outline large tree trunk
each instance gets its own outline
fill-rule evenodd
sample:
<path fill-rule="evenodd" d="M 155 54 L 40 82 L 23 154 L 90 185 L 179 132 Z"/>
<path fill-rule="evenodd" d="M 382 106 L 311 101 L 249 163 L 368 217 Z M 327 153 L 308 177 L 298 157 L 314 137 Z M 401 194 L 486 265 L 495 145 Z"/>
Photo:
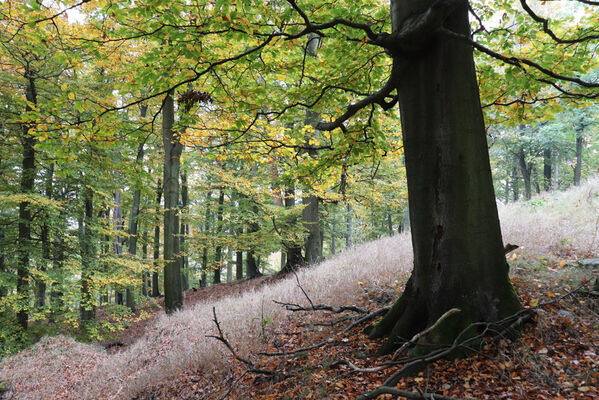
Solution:
<path fill-rule="evenodd" d="M 154 230 L 153 257 L 155 270 L 152 274 L 152 297 L 156 297 L 160 296 L 159 283 L 159 277 L 158 268 L 160 249 L 160 228 L 159 223 L 157 220 Z M 159 215 L 161 199 L 162 197 L 162 183 L 161 179 L 158 179 L 156 190 L 156 215 Z"/>
<path fill-rule="evenodd" d="M 576 186 L 580 185 L 581 177 L 582 163 L 582 159 L 584 139 L 582 134 L 576 136 L 576 163 L 574 169 L 574 185 Z"/>
<path fill-rule="evenodd" d="M 305 261 L 302 255 L 302 246 L 294 243 L 288 244 L 282 243 L 286 249 L 286 261 L 284 266 L 281 271 L 284 272 L 289 272 L 294 270 L 305 263 Z M 285 191 L 285 196 L 284 203 L 285 207 L 290 209 L 295 207 L 296 203 L 295 196 L 295 188 L 292 186 L 288 186 Z M 292 227 L 297 223 L 296 218 L 293 218 L 286 222 L 286 226 Z"/>
<path fill-rule="evenodd" d="M 498 321 L 520 310 L 521 305 L 509 280 L 492 182 L 484 125 L 471 47 L 463 42 L 435 34 L 418 52 L 397 56 L 394 61 L 401 72 L 398 88 L 406 165 L 414 259 L 414 269 L 404 292 L 388 313 L 371 331 L 371 338 L 390 335 L 381 352 L 391 352 L 404 341 L 434 323 L 451 308 L 458 308 L 462 311 L 447 319 L 421 341 L 430 344 L 450 344 L 469 323 L 480 321 Z M 393 31 L 401 31 L 401 22 L 424 11 L 433 1 L 411 1 L 391 0 Z M 467 2 L 462 2 L 445 18 L 444 27 L 460 34 L 469 35 Z M 417 351 L 425 351 L 424 346 L 418 346 Z"/>
<path fill-rule="evenodd" d="M 178 249 L 178 239 L 176 235 L 179 231 L 177 214 L 178 208 L 180 159 L 183 147 L 173 129 L 174 121 L 174 107 L 173 90 L 167 94 L 163 104 L 162 120 L 162 128 L 164 152 L 164 169 L 163 173 L 164 189 L 164 276 L 165 308 L 167 315 L 183 308 L 183 300 L 180 263 L 177 255 Z"/>
<path fill-rule="evenodd" d="M 236 267 L 235 280 L 239 280 L 243 279 L 243 252 L 241 251 L 236 251 L 235 255 Z"/>
<path fill-rule="evenodd" d="M 31 226 L 33 219 L 29 200 L 23 200 L 19 204 L 18 243 L 18 253 L 19 263 L 17 269 L 17 294 L 19 295 L 20 303 L 17 313 L 17 317 L 18 323 L 23 329 L 27 329 L 29 312 L 29 276 L 31 244 Z M 35 137 L 29 133 L 31 126 L 30 124 L 23 124 L 20 140 L 22 145 L 22 172 L 20 186 L 20 191 L 22 194 L 29 195 L 33 193 L 36 170 L 35 161 L 35 152 L 34 148 L 36 141 Z M 27 81 L 26 92 L 26 98 L 27 102 L 25 110 L 26 113 L 33 111 L 32 105 L 37 105 L 37 95 L 35 83 L 35 79 L 27 66 L 25 73 L 25 77 Z"/>

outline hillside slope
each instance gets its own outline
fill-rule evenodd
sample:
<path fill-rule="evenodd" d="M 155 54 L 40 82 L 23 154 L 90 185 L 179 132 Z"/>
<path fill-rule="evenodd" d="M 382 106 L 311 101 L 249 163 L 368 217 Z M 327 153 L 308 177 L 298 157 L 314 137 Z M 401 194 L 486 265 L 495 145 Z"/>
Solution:
<path fill-rule="evenodd" d="M 273 300 L 304 304 L 308 303 L 294 276 L 284 279 L 241 294 L 212 301 L 201 302 L 171 316 L 161 316 L 148 328 L 142 337 L 122 351 L 114 354 L 108 354 L 99 346 L 77 343 L 72 338 L 60 337 L 46 338 L 27 350 L 0 363 L 0 378 L 9 382 L 13 390 L 4 396 L 10 399 L 97 399 L 101 398 L 130 399 L 156 383 L 172 380 L 187 368 L 207 372 L 225 368 L 230 359 L 221 343 L 205 336 L 215 333 L 212 311 L 214 306 L 224 332 L 240 354 L 245 355 L 260 348 L 263 321 L 268 321 L 269 329 L 277 330 L 289 321 L 290 312 L 275 304 Z M 564 193 L 547 194 L 531 202 L 511 204 L 500 208 L 505 241 L 522 246 L 515 254 L 514 262 L 541 257 L 555 257 L 556 262 L 564 258 L 572 259 L 596 254 L 599 247 L 599 179 L 593 179 L 583 186 Z M 297 279 L 313 302 L 334 305 L 352 304 L 367 291 L 384 291 L 405 281 L 411 266 L 411 253 L 409 236 L 404 234 L 357 246 L 316 266 L 299 271 Z"/>

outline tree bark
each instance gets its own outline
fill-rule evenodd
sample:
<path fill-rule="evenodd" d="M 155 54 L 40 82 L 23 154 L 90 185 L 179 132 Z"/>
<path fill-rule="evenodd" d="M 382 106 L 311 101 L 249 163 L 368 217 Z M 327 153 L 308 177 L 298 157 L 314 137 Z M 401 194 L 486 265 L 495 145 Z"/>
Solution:
<path fill-rule="evenodd" d="M 545 191 L 551 191 L 552 187 L 552 148 L 546 148 L 543 152 L 544 166 L 543 171 L 544 183 L 543 187 Z"/>
<path fill-rule="evenodd" d="M 174 91 L 170 90 L 167 94 L 163 104 L 162 119 L 162 128 L 164 152 L 164 169 L 163 173 L 164 189 L 164 276 L 165 310 L 168 315 L 183 308 L 183 300 L 180 264 L 177 253 L 179 245 L 177 235 L 179 231 L 177 214 L 178 208 L 180 159 L 183 147 L 173 129 L 174 121 Z"/>
<path fill-rule="evenodd" d="M 302 246 L 294 243 L 289 244 L 283 243 L 283 244 L 286 249 L 286 261 L 284 267 L 282 268 L 282 272 L 289 272 L 294 270 L 303 265 L 305 261 L 302 255 Z M 290 209 L 295 207 L 296 203 L 295 196 L 295 188 L 292 186 L 288 186 L 285 190 L 285 196 L 284 203 L 285 207 Z M 294 226 L 297 222 L 295 217 L 289 220 L 291 221 L 286 221 L 288 226 Z"/>
<path fill-rule="evenodd" d="M 211 233 L 211 228 L 210 221 L 212 217 L 211 212 L 212 192 L 209 191 L 206 196 L 205 207 L 206 205 L 205 214 L 204 229 L 205 243 L 204 247 L 202 251 L 202 269 L 200 283 L 200 287 L 207 287 L 208 258 L 208 238 Z"/>
<path fill-rule="evenodd" d="M 521 173 L 523 178 L 525 189 L 525 200 L 531 200 L 532 188 L 531 181 L 532 163 L 527 163 L 526 160 L 524 150 L 521 149 L 518 154 L 518 161 Z"/>
<path fill-rule="evenodd" d="M 128 241 L 128 252 L 130 256 L 135 257 L 137 253 L 138 229 L 138 219 L 141 197 L 141 182 L 136 182 L 133 194 L 131 209 L 129 216 L 128 227 L 129 234 Z M 128 286 L 125 293 L 126 302 L 126 306 L 133 311 L 136 309 L 133 288 Z M 144 143 L 141 143 L 138 147 L 138 152 L 137 152 L 135 165 L 139 169 L 143 168 L 144 148 Z M 142 274 L 142 284 L 145 288 L 145 278 Z M 144 112 L 141 117 L 145 117 Z"/>
<path fill-rule="evenodd" d="M 186 221 L 181 217 L 180 226 L 180 242 L 181 258 L 180 258 L 182 273 L 182 290 L 189 290 L 189 281 L 188 258 L 186 254 L 185 239 L 189 232 L 189 226 Z M 181 192 L 181 212 L 187 214 L 189 211 L 188 207 L 189 203 L 187 179 L 187 175 L 185 171 L 182 171 L 181 176 L 182 187 Z"/>
<path fill-rule="evenodd" d="M 217 217 L 215 231 L 216 235 L 216 239 L 218 240 L 215 251 L 215 266 L 213 270 L 213 283 L 216 284 L 221 283 L 221 274 L 222 252 L 222 246 L 220 242 L 220 236 L 222 229 L 223 214 L 224 194 L 224 190 L 221 188 L 219 192 L 217 211 Z"/>
<path fill-rule="evenodd" d="M 448 344 L 472 322 L 500 320 L 520 310 L 521 306 L 509 279 L 493 187 L 483 119 L 471 47 L 466 43 L 434 33 L 432 28 L 429 40 L 419 45 L 418 51 L 396 55 L 394 63 L 402 73 L 397 85 L 399 97 L 406 166 L 414 260 L 414 269 L 404 292 L 388 313 L 370 332 L 372 339 L 389 333 L 389 338 L 380 351 L 384 353 L 394 351 L 403 341 L 436 322 L 438 318 L 451 308 L 457 307 L 462 311 L 447 319 L 420 343 Z M 433 4 L 433 0 L 413 1 L 391 0 L 393 30 L 398 31 Z M 469 35 L 467 2 L 460 2 L 444 19 L 443 27 L 461 34 Z M 429 347 L 417 346 L 417 353 L 424 352 Z M 425 40 L 426 36 L 418 34 L 418 40 Z M 437 7 L 428 10 L 436 13 Z"/>
<path fill-rule="evenodd" d="M 122 253 L 123 239 L 120 233 L 123 231 L 123 223 L 121 203 L 121 195 L 119 191 L 115 191 L 114 196 L 115 206 L 113 209 L 113 222 L 114 226 L 115 236 L 113 240 L 113 254 L 119 257 Z M 122 287 L 116 287 L 115 290 L 115 303 L 119 305 L 123 305 L 125 300 L 123 294 Z"/>
<path fill-rule="evenodd" d="M 582 159 L 584 140 L 582 134 L 576 135 L 576 163 L 574 169 L 574 185 L 579 187 L 581 179 L 582 163 Z"/>
<path fill-rule="evenodd" d="M 159 278 L 158 267 L 160 251 L 160 228 L 159 223 L 157 220 L 154 230 L 153 257 L 155 270 L 152 274 L 152 297 L 156 297 L 160 296 L 159 283 Z M 156 193 L 156 215 L 160 215 L 160 206 L 162 195 L 162 182 L 160 178 L 157 182 Z"/>
<path fill-rule="evenodd" d="M 29 307 L 29 295 L 30 255 L 32 243 L 31 240 L 31 227 L 33 220 L 29 200 L 23 200 L 19 204 L 18 245 L 18 253 L 19 263 L 17 269 L 17 293 L 20 301 L 19 308 L 17 312 L 17 319 L 19 326 L 23 329 L 27 329 L 28 325 Z M 20 138 L 22 146 L 22 172 L 20 186 L 20 193 L 28 195 L 33 193 L 36 172 L 35 159 L 35 150 L 36 138 L 28 132 L 33 126 L 28 123 L 22 124 L 22 132 Z M 37 95 L 35 77 L 27 64 L 25 71 L 26 87 L 26 97 L 27 103 L 25 109 L 26 114 L 33 111 L 32 105 L 37 105 Z"/>
<path fill-rule="evenodd" d="M 352 244 L 352 218 L 353 212 L 351 204 L 347 204 L 346 209 L 346 231 L 345 240 L 346 248 L 350 248 Z"/>
<path fill-rule="evenodd" d="M 235 276 L 236 280 L 240 280 L 243 279 L 243 252 L 241 251 L 237 251 L 235 256 L 236 262 L 236 272 Z"/>
<path fill-rule="evenodd" d="M 95 304 L 92 290 L 93 286 L 93 279 L 95 251 L 94 235 L 92 227 L 93 221 L 93 193 L 91 189 L 87 187 L 84 190 L 84 213 L 83 217 L 80 221 L 79 232 L 81 256 L 81 270 L 80 291 L 81 295 L 80 306 L 80 318 L 84 331 L 87 327 L 87 324 L 95 318 Z"/>
<path fill-rule="evenodd" d="M 39 268 L 42 276 L 37 282 L 36 293 L 36 307 L 43 308 L 46 304 L 46 291 L 47 287 L 45 274 L 47 269 L 47 266 L 51 261 L 50 225 L 48 219 L 49 217 L 46 212 L 44 223 L 42 225 L 40 233 L 40 238 L 42 245 L 42 262 Z M 52 200 L 53 193 L 54 165 L 53 163 L 46 169 L 45 195 L 48 200 Z"/>

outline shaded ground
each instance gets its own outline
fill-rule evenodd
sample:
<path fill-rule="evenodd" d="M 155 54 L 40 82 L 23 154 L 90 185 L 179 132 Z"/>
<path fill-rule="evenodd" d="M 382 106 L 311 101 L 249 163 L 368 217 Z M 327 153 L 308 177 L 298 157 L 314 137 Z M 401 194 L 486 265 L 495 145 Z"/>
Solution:
<path fill-rule="evenodd" d="M 415 376 L 403 378 L 396 387 L 411 392 L 428 391 L 458 398 L 533 399 L 599 399 L 599 307 L 597 298 L 583 291 L 564 296 L 574 290 L 586 273 L 573 267 L 553 265 L 537 269 L 516 269 L 513 280 L 524 306 L 533 307 L 546 302 L 551 304 L 538 308 L 532 323 L 527 324 L 522 337 L 513 341 L 505 339 L 488 343 L 468 358 L 437 361 Z M 363 332 L 364 323 L 346 333 L 342 332 L 351 322 L 352 313 L 336 314 L 324 312 L 298 312 L 287 319 L 280 329 L 272 330 L 266 324 L 262 343 L 256 345 L 268 352 L 288 352 L 284 355 L 272 356 L 254 354 L 251 359 L 255 367 L 276 372 L 273 376 L 248 372 L 246 365 L 232 358 L 227 368 L 207 375 L 201 369 L 178 371 L 176 379 L 158 383 L 138 396 L 137 400 L 164 399 L 353 399 L 376 387 L 401 366 L 390 366 L 378 371 L 367 370 L 392 361 L 390 356 L 380 357 L 374 355 L 381 342 L 369 340 Z M 365 289 L 364 294 L 355 304 L 373 311 L 392 299 L 390 293 L 398 294 L 402 287 L 384 289 Z M 200 299 L 234 293 L 262 283 L 258 281 L 238 284 L 221 285 L 195 294 Z M 322 342 L 326 344 L 318 348 L 293 354 L 289 352 Z M 392 398 L 389 394 L 378 398 Z"/>

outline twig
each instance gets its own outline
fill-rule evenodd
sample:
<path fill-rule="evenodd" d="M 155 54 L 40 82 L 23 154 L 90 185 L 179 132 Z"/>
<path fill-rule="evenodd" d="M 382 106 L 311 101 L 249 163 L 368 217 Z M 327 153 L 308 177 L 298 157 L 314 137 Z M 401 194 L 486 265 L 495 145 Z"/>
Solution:
<path fill-rule="evenodd" d="M 331 367 L 341 364 L 348 366 L 352 371 L 358 372 L 369 373 L 378 372 L 385 369 L 390 367 L 392 365 L 383 365 L 375 367 L 365 368 L 363 368 L 359 367 L 347 360 L 339 360 L 330 365 L 332 366 Z"/>
<path fill-rule="evenodd" d="M 295 270 L 292 270 L 293 273 L 296 279 L 297 285 L 300 289 L 304 295 L 307 299 L 311 306 L 314 307 L 314 305 L 312 301 L 306 292 L 303 288 L 300 283 L 299 278 Z"/>
<path fill-rule="evenodd" d="M 374 311 L 359 319 L 347 326 L 343 331 L 343 333 L 346 333 L 352 329 L 356 326 L 360 324 L 376 317 L 385 313 L 392 308 L 390 307 L 392 306 L 386 306 Z"/>
<path fill-rule="evenodd" d="M 457 313 L 461 312 L 461 310 L 457 308 L 452 308 L 443 314 L 434 324 L 422 331 L 416 334 L 408 341 L 403 344 L 393 355 L 392 360 L 396 360 L 399 355 L 407 348 L 411 345 L 413 345 L 422 337 L 426 335 L 437 328 L 444 320 L 453 315 Z"/>
<path fill-rule="evenodd" d="M 348 311 L 351 311 L 362 314 L 367 314 L 368 310 L 353 305 L 345 306 L 341 306 L 337 307 L 329 305 L 323 304 L 313 304 L 309 307 L 304 307 L 300 305 L 294 303 L 290 303 L 280 302 L 276 300 L 273 300 L 274 303 L 285 307 L 289 311 L 297 312 L 298 311 L 329 311 L 335 313 L 340 313 Z"/>
<path fill-rule="evenodd" d="M 226 393 L 225 393 L 217 400 L 223 400 L 227 398 L 235 387 L 235 385 L 250 371 L 246 370 L 232 383 Z"/>
<path fill-rule="evenodd" d="M 218 331 L 218 335 L 206 335 L 206 337 L 213 338 L 223 343 L 227 348 L 234 358 L 244 364 L 248 367 L 247 372 L 267 375 L 272 376 L 280 375 L 275 371 L 256 368 L 253 362 L 248 359 L 241 357 L 234 349 L 228 340 L 225 338 L 223 333 L 215 311 L 215 307 L 213 307 L 213 320 L 216 326 Z"/>
<path fill-rule="evenodd" d="M 332 336 L 326 339 L 328 340 L 326 340 L 321 342 L 310 346 L 293 350 L 280 352 L 259 352 L 258 355 L 273 356 L 279 356 L 295 354 L 311 350 L 325 346 L 325 345 L 333 342 Z"/>

